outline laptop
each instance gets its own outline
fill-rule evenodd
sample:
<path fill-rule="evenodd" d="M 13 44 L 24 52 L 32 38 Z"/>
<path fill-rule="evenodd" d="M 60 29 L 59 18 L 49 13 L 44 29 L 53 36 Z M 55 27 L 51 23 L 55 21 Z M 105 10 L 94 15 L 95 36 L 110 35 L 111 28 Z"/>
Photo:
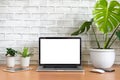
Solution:
<path fill-rule="evenodd" d="M 39 40 L 39 65 L 36 71 L 84 71 L 81 64 L 82 64 L 81 61 L 81 38 L 79 37 L 40 37 Z"/>

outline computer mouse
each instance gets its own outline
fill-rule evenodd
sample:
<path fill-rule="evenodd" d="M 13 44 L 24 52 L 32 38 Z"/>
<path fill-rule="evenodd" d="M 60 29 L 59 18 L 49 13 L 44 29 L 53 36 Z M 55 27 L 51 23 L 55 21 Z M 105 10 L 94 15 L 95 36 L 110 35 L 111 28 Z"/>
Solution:
<path fill-rule="evenodd" d="M 116 69 L 108 68 L 99 68 L 97 69 L 101 69 L 105 71 L 106 72 L 114 72 L 115 70 Z"/>
<path fill-rule="evenodd" d="M 91 72 L 99 73 L 103 74 L 101 73 L 105 73 L 105 71 L 101 69 L 92 69 Z"/>

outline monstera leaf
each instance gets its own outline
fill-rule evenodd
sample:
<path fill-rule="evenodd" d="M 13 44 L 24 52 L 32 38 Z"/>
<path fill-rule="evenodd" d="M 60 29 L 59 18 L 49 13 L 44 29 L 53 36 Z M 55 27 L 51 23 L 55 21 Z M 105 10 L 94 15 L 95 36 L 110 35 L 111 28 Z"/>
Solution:
<path fill-rule="evenodd" d="M 112 30 L 116 28 L 114 27 L 118 27 L 117 26 L 120 22 L 120 6 L 119 2 L 118 2 L 114 0 L 110 1 L 110 2 L 109 4 L 107 0 L 98 0 L 96 3 L 95 8 L 94 6 L 93 14 L 94 22 L 96 25 L 98 29 L 99 27 L 99 30 L 105 34 L 109 32 L 114 31 Z"/>
<path fill-rule="evenodd" d="M 93 19 L 90 20 L 92 21 L 86 21 L 79 27 L 80 28 L 71 34 L 72 35 L 78 35 L 84 32 L 85 32 L 89 31 L 91 24 L 92 26 Z"/>
<path fill-rule="evenodd" d="M 116 34 L 120 41 L 120 31 L 119 29 L 116 33 Z"/>

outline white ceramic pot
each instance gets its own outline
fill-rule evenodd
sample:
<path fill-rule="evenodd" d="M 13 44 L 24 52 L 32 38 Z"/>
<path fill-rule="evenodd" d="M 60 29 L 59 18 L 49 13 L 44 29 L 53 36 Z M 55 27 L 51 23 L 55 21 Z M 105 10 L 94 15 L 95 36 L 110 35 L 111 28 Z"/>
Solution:
<path fill-rule="evenodd" d="M 7 67 L 14 67 L 15 65 L 15 57 L 13 57 L 7 56 L 6 59 Z"/>
<path fill-rule="evenodd" d="M 114 63 L 115 59 L 115 50 L 113 49 L 90 49 L 90 56 L 93 66 L 97 68 L 111 68 Z"/>
<path fill-rule="evenodd" d="M 22 57 L 21 58 L 21 66 L 24 67 L 29 67 L 30 61 L 30 57 L 24 57 L 26 58 Z"/>

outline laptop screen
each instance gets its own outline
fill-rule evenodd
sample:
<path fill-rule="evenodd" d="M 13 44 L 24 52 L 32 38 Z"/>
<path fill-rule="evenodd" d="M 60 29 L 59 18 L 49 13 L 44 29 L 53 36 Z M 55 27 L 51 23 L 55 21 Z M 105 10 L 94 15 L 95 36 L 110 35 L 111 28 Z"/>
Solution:
<path fill-rule="evenodd" d="M 39 59 L 40 58 L 39 60 L 40 64 L 80 64 L 81 60 L 80 62 L 81 58 L 80 60 L 81 45 L 81 39 L 77 37 L 53 37 L 55 38 L 51 37 L 47 37 L 43 38 L 43 37 L 39 39 L 39 49 L 40 55 Z"/>

